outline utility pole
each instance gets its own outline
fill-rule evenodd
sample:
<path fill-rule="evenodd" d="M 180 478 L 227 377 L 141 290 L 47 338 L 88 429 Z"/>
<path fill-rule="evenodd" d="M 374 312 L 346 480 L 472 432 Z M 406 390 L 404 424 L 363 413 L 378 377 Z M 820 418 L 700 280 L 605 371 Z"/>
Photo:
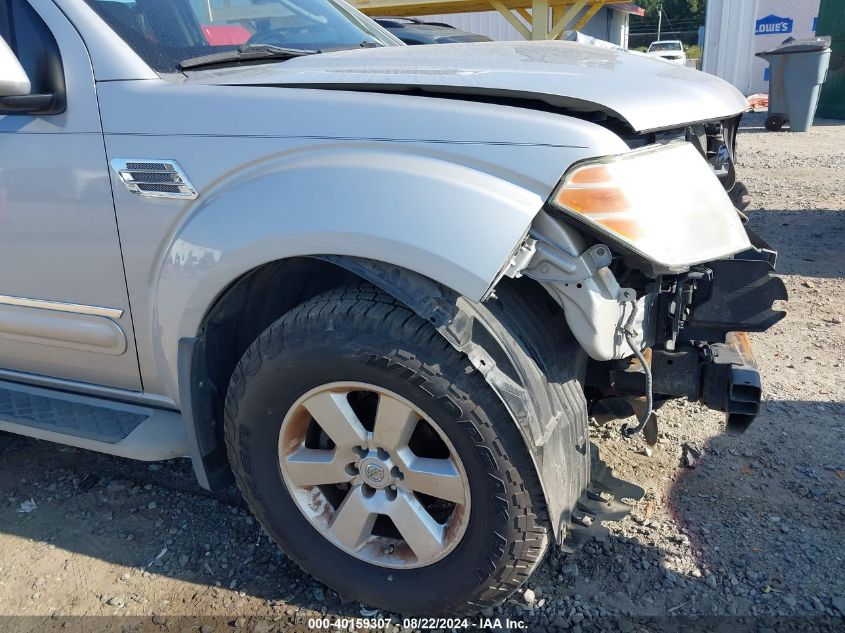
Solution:
<path fill-rule="evenodd" d="M 662 20 L 662 4 L 658 4 L 658 27 L 657 38 L 658 42 L 661 38 Z"/>

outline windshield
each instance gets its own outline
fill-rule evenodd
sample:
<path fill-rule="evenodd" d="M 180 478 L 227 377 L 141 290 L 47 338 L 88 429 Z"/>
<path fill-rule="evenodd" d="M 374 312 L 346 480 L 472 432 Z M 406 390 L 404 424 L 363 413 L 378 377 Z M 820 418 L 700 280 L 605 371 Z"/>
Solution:
<path fill-rule="evenodd" d="M 649 52 L 660 51 L 678 51 L 682 50 L 682 46 L 680 42 L 654 42 L 649 47 Z"/>
<path fill-rule="evenodd" d="M 180 64 L 184 60 L 247 46 L 263 44 L 312 51 L 397 44 L 395 40 L 385 35 L 375 23 L 343 3 L 335 0 L 87 0 L 88 4 L 156 71 L 164 73 L 178 72 Z"/>

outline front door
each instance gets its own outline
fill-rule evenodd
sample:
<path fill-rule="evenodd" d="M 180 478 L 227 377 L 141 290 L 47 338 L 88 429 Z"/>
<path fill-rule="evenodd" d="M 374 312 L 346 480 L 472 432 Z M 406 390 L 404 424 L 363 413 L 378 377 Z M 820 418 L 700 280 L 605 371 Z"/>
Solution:
<path fill-rule="evenodd" d="M 133 390 L 141 389 L 135 344 L 93 75 L 87 51 L 78 33 L 50 0 L 0 0 L 0 34 L 16 53 L 33 86 L 33 93 L 66 91 L 66 107 L 62 113 L 39 115 L 10 113 L 0 114 L 0 376 L 23 380 L 38 375 Z"/>

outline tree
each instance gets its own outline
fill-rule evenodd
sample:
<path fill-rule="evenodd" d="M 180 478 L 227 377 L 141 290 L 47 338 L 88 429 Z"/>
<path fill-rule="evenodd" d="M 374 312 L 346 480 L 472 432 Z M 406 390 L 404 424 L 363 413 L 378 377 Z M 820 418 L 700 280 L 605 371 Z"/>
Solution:
<path fill-rule="evenodd" d="M 706 11 L 706 0 L 636 0 L 636 4 L 644 8 L 646 12 L 646 17 L 651 17 L 656 18 L 658 15 L 658 7 L 662 4 L 664 16 L 673 21 L 690 20 L 699 20 L 703 23 Z"/>

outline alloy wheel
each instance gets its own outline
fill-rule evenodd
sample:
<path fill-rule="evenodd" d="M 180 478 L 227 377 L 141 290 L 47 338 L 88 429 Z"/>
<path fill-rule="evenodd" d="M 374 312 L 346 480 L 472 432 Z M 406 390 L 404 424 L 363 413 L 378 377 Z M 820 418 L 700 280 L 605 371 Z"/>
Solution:
<path fill-rule="evenodd" d="M 463 537 L 469 520 L 470 500 L 468 480 L 459 456 L 443 430 L 418 407 L 400 396 L 375 385 L 355 382 L 336 382 L 318 387 L 303 395 L 289 410 L 282 423 L 279 439 L 279 463 L 284 482 L 301 512 L 324 537 L 345 552 L 369 563 L 390 568 L 411 568 L 429 565 L 448 555 Z"/>

